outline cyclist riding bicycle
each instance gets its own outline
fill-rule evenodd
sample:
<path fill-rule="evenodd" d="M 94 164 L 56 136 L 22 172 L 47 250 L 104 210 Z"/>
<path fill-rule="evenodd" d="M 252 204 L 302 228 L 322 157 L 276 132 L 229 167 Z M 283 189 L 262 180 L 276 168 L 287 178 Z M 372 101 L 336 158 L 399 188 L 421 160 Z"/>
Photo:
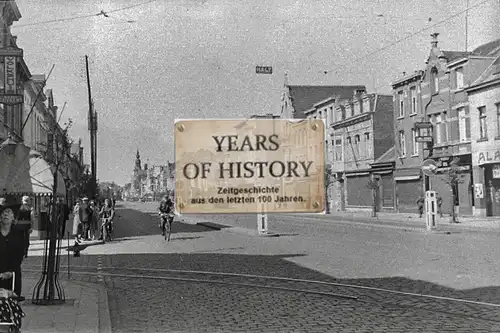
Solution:
<path fill-rule="evenodd" d="M 170 197 L 166 196 L 164 196 L 161 202 L 158 210 L 161 220 L 160 226 L 162 231 L 162 235 L 164 235 L 165 225 L 167 223 L 168 219 L 167 214 L 174 213 L 174 204 Z"/>
<path fill-rule="evenodd" d="M 109 223 L 111 224 L 114 218 L 115 212 L 111 203 L 110 199 L 105 199 L 105 202 L 99 213 L 99 218 L 104 219 L 109 218 Z M 100 235 L 99 240 L 103 240 L 104 232 L 103 227 L 105 226 L 102 226 L 100 231 Z"/>

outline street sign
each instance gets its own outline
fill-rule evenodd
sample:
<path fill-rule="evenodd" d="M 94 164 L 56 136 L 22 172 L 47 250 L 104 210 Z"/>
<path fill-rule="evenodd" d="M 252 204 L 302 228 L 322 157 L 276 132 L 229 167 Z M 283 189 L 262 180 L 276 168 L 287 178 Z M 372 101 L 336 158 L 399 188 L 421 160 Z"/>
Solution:
<path fill-rule="evenodd" d="M 212 119 L 208 120 L 188 120 L 176 121 L 175 130 L 176 206 L 181 214 L 220 213 L 255 213 L 253 214 L 323 212 L 325 207 L 324 175 L 325 159 L 325 132 L 323 120 L 315 119 L 302 120 L 289 127 L 291 121 L 284 119 L 265 119 L 223 120 Z"/>
<path fill-rule="evenodd" d="M 256 66 L 256 73 L 259 74 L 272 74 L 273 70 L 272 71 L 272 66 Z"/>
<path fill-rule="evenodd" d="M 8 105 L 13 105 L 22 104 L 24 100 L 23 95 L 18 95 L 10 94 L 8 95 L 0 94 L 0 103 Z"/>
<path fill-rule="evenodd" d="M 434 176 L 437 172 L 438 168 L 437 164 L 434 160 L 430 159 L 428 159 L 423 161 L 422 168 L 423 173 L 427 176 Z"/>
<path fill-rule="evenodd" d="M 432 142 L 433 140 L 434 139 L 430 136 L 417 136 L 416 138 L 416 142 L 422 143 L 425 142 Z"/>

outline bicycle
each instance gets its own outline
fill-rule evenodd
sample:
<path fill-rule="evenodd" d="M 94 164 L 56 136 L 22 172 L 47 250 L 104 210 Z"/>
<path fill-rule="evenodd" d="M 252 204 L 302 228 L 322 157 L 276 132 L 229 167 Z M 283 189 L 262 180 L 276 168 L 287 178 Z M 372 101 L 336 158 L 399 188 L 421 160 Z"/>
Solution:
<path fill-rule="evenodd" d="M 109 218 L 102 218 L 102 222 L 101 226 L 103 234 L 103 240 L 104 244 L 106 241 L 112 241 L 112 239 L 113 227 L 111 218 L 107 217 Z"/>
<path fill-rule="evenodd" d="M 172 225 L 174 218 L 174 213 L 160 213 L 160 217 L 162 218 L 162 231 L 166 241 L 170 242 Z M 166 220 L 164 224 L 163 221 L 163 220 Z"/>

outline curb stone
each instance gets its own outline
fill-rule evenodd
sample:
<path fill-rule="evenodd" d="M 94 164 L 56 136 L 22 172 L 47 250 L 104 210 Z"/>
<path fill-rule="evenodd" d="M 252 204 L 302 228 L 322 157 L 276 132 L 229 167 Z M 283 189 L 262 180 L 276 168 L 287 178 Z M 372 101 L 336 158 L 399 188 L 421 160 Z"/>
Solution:
<path fill-rule="evenodd" d="M 195 224 L 198 225 L 206 227 L 215 230 L 232 233 L 239 234 L 248 235 L 246 236 L 267 237 L 278 237 L 281 235 L 277 233 L 272 233 L 260 234 L 258 231 L 251 229 L 240 227 L 236 227 L 209 222 L 199 222 Z"/>

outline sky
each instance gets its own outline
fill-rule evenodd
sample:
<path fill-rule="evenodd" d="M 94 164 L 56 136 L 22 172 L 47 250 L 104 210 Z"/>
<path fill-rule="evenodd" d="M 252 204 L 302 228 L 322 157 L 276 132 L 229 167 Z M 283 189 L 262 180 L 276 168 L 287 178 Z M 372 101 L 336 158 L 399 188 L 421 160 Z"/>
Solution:
<path fill-rule="evenodd" d="M 244 118 L 254 114 L 279 113 L 285 70 L 292 85 L 320 85 L 365 84 L 370 92 L 391 93 L 390 83 L 401 76 L 403 71 L 410 72 L 424 67 L 430 48 L 430 32 L 439 32 L 440 47 L 449 50 L 463 50 L 465 46 L 465 14 L 458 15 L 435 27 L 430 26 L 466 9 L 466 0 L 416 0 L 400 1 L 378 0 L 251 0 L 245 1 L 223 0 L 117 0 L 16 0 L 23 17 L 13 25 L 12 33 L 18 36 L 18 46 L 24 49 L 25 59 L 32 74 L 47 74 L 54 63 L 54 68 L 46 87 L 53 90 L 55 102 L 61 108 L 66 103 L 61 123 L 71 118 L 74 122 L 69 134 L 75 139 L 81 138 L 85 148 L 86 164 L 90 162 L 89 151 L 90 141 L 87 128 L 88 100 L 85 72 L 85 55 L 89 56 L 92 94 L 99 117 L 97 178 L 101 181 L 113 181 L 122 185 L 130 181 L 137 148 L 143 161 L 153 165 L 161 165 L 174 160 L 173 125 L 175 119 L 226 118 Z M 273 67 L 273 75 L 257 75 L 254 68 L 258 65 Z M 102 10 L 109 13 L 109 17 L 94 16 Z M 470 0 L 470 6 L 483 2 Z M 410 35 L 426 28 L 421 34 Z"/>

